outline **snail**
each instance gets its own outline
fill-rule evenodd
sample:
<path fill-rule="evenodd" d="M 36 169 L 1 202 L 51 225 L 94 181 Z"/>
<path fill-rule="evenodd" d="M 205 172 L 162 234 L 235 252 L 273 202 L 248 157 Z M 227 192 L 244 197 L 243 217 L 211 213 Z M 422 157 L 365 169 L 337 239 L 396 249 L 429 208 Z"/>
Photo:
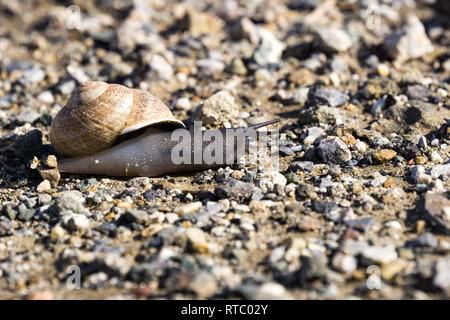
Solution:
<path fill-rule="evenodd" d="M 214 130 L 202 130 L 200 147 L 197 142 L 198 138 L 194 136 L 195 132 L 186 130 L 184 123 L 175 118 L 169 108 L 157 97 L 147 92 L 117 84 L 110 84 L 99 81 L 89 81 L 76 88 L 66 104 L 55 117 L 52 123 L 50 133 L 50 141 L 57 152 L 64 156 L 57 166 L 61 172 L 105 175 L 114 176 L 145 176 L 152 177 L 178 172 L 198 170 L 220 166 L 226 163 L 226 160 L 213 163 L 205 160 L 176 163 L 173 159 L 173 149 L 180 143 L 172 138 L 175 129 L 189 134 L 190 141 L 188 158 L 191 160 L 201 153 L 213 143 L 220 144 L 222 154 L 217 155 L 222 159 L 228 158 L 225 150 L 236 150 L 237 140 L 236 136 L 227 134 L 231 129 L 216 129 L 224 138 L 217 141 L 204 141 L 203 137 L 211 134 Z M 260 128 L 279 121 L 274 120 L 239 129 L 243 131 Z M 233 157 L 234 161 L 240 155 L 236 152 Z"/>

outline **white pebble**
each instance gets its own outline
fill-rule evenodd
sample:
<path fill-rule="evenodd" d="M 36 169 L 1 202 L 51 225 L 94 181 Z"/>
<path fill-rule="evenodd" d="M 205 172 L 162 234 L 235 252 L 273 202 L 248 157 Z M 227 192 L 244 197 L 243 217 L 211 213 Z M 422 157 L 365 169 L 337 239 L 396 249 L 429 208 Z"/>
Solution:
<path fill-rule="evenodd" d="M 438 163 L 442 163 L 444 161 L 443 159 L 437 151 L 433 151 L 430 155 L 430 159 L 434 162 Z"/>
<path fill-rule="evenodd" d="M 354 149 L 361 153 L 364 153 L 366 151 L 367 147 L 367 145 L 363 142 L 359 140 L 357 140 L 353 146 Z"/>
<path fill-rule="evenodd" d="M 42 102 L 50 104 L 54 103 L 54 97 L 50 91 L 44 91 L 38 95 L 37 99 Z"/>
<path fill-rule="evenodd" d="M 191 106 L 189 99 L 185 97 L 178 99 L 175 104 L 176 108 L 184 110 L 188 110 L 192 107 Z"/>
<path fill-rule="evenodd" d="M 440 97 L 445 98 L 447 97 L 448 93 L 446 90 L 442 88 L 438 88 L 437 91 L 437 93 Z"/>
<path fill-rule="evenodd" d="M 49 181 L 45 179 L 46 180 L 44 180 L 38 185 L 36 190 L 40 193 L 40 192 L 44 192 L 51 189 L 51 186 Z"/>
<path fill-rule="evenodd" d="M 176 208 L 174 211 L 177 214 L 182 215 L 190 213 L 197 212 L 202 206 L 202 202 L 198 201 L 197 202 L 193 202 Z"/>

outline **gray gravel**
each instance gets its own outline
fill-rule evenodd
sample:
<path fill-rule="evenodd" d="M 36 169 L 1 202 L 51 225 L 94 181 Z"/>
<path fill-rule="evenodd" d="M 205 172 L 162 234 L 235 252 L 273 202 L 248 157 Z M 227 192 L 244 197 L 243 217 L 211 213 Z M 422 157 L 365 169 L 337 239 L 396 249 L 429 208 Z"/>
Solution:
<path fill-rule="evenodd" d="M 82 16 L 75 30 L 68 29 L 66 7 L 59 2 L 46 1 L 11 3 L 0 1 L 0 237 L 0 298 L 57 299 L 208 299 L 448 299 L 450 295 L 449 267 L 450 251 L 450 145 L 449 44 L 448 5 L 446 1 L 383 1 L 379 17 L 371 16 L 367 1 L 338 1 L 330 7 L 322 5 L 330 1 L 203 1 L 175 2 L 107 1 L 79 2 Z M 241 127 L 279 118 L 280 122 L 267 128 L 280 130 L 279 164 L 237 164 L 221 168 L 153 178 L 118 179 L 114 177 L 60 174 L 56 162 L 61 159 L 49 142 L 50 123 L 77 86 L 89 80 L 99 80 L 149 91 L 163 100 L 188 127 L 200 119 L 206 128 Z M 79 284 L 70 276 L 79 271 Z"/>

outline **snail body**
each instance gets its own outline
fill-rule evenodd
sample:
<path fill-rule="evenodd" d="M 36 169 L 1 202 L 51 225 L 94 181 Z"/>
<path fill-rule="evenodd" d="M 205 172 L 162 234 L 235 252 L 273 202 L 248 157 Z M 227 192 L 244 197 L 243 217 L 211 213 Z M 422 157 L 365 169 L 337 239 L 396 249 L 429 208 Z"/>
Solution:
<path fill-rule="evenodd" d="M 171 159 L 173 149 L 178 143 L 171 140 L 172 132 L 170 131 L 151 128 L 144 133 L 135 138 L 126 141 L 93 155 L 64 159 L 59 162 L 59 167 L 60 171 L 66 172 L 92 174 L 99 174 L 115 176 L 147 176 L 151 177 L 164 175 L 168 173 L 172 173 L 205 169 L 218 166 L 221 164 L 208 164 L 204 162 L 195 165 L 193 160 L 188 163 L 175 164 Z M 195 148 L 191 147 L 192 153 L 189 159 L 193 159 Z M 193 132 L 188 132 L 191 136 Z"/>
<path fill-rule="evenodd" d="M 172 173 L 205 169 L 228 164 L 230 159 L 226 160 L 226 150 L 235 150 L 238 141 L 234 135 L 228 135 L 233 129 L 201 130 L 200 145 L 194 131 L 186 131 L 182 122 L 174 118 L 168 107 L 156 97 L 144 91 L 128 88 L 120 85 L 101 82 L 88 82 L 76 89 L 67 103 L 53 120 L 50 139 L 55 149 L 66 158 L 59 161 L 58 167 L 61 172 L 108 175 L 113 176 L 144 176 L 153 177 Z M 173 136 L 174 130 L 181 130 L 189 139 L 188 157 L 189 161 L 180 163 L 173 161 L 173 150 L 179 143 Z M 219 155 L 220 161 L 212 163 L 200 157 L 207 147 L 216 147 L 224 153 Z M 213 132 L 221 135 L 224 139 L 204 141 L 203 136 Z M 277 121 L 270 121 L 251 127 L 258 128 Z M 232 161 L 241 155 L 235 152 Z M 249 128 L 238 128 L 245 131 Z M 197 157 L 202 161 L 194 161 Z"/>

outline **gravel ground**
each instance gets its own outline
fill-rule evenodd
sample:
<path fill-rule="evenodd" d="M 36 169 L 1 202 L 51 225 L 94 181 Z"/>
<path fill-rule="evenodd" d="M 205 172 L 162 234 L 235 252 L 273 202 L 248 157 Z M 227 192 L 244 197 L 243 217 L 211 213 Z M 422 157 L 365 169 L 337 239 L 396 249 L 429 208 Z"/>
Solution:
<path fill-rule="evenodd" d="M 69 2 L 0 0 L 0 242 L 0 298 L 7 299 L 174 299 L 235 298 L 264 299 L 445 299 L 450 297 L 450 111 L 449 107 L 450 43 L 449 1 L 411 1 L 407 0 L 371 1 L 266 0 L 248 1 L 117 1 Z M 268 128 L 280 130 L 280 171 L 267 166 L 242 165 L 156 178 L 121 178 L 64 174 L 53 168 L 59 156 L 48 141 L 51 122 L 77 86 L 89 80 L 99 80 L 149 91 L 171 107 L 175 116 L 189 126 L 197 119 L 208 119 L 206 127 L 216 128 L 249 125 L 276 118 L 281 120 Z"/>

